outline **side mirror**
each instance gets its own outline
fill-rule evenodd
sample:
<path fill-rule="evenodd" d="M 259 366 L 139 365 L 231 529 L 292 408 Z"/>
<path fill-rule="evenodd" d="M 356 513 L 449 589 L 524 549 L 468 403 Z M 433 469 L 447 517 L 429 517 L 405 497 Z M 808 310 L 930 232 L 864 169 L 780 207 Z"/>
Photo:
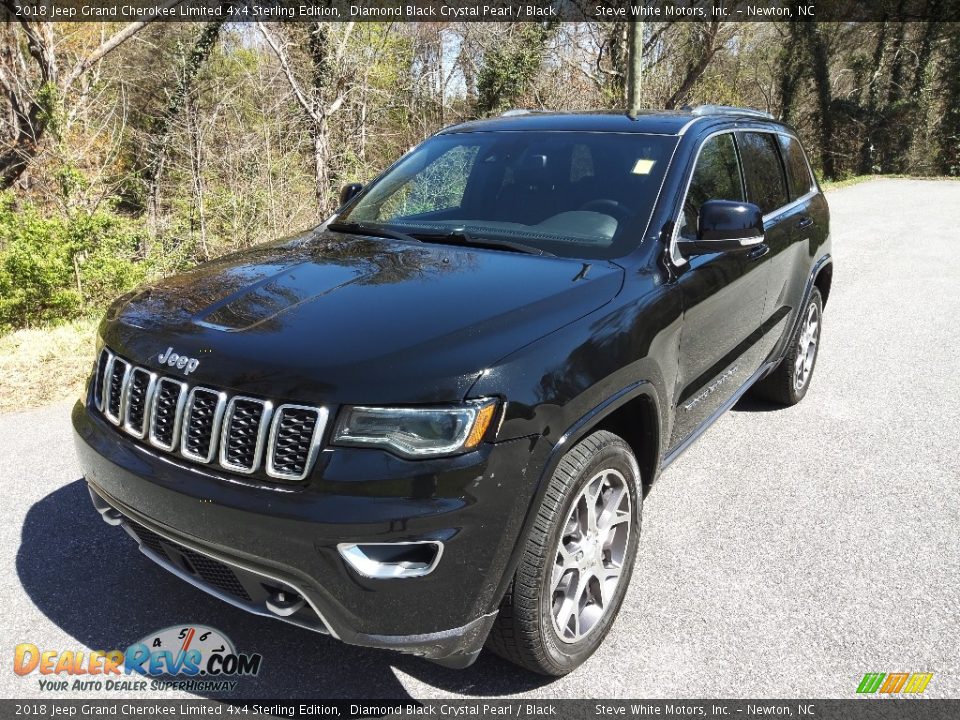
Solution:
<path fill-rule="evenodd" d="M 363 189 L 364 185 L 361 183 L 350 183 L 343 186 L 340 192 L 339 199 L 341 207 L 347 203 L 359 193 Z"/>
<path fill-rule="evenodd" d="M 698 219 L 697 240 L 680 239 L 679 246 L 681 252 L 688 255 L 693 255 L 744 249 L 760 244 L 764 241 L 764 235 L 762 211 L 758 206 L 752 203 L 722 200 L 708 200 L 701 206 Z"/>

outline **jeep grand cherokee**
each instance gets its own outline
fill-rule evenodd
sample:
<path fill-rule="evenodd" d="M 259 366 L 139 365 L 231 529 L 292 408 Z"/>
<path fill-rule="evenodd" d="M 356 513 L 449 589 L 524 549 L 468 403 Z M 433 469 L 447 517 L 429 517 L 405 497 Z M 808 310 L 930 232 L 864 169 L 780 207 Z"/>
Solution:
<path fill-rule="evenodd" d="M 750 388 L 788 406 L 801 400 L 810 386 L 832 274 L 827 205 L 794 131 L 759 111 L 703 106 L 692 111 L 638 115 L 515 113 L 447 128 L 408 153 L 368 186 L 348 185 L 336 216 L 307 233 L 221 258 L 118 299 L 100 325 L 98 354 L 85 399 L 72 412 L 79 454 L 94 504 L 107 522 L 125 528 L 147 556 L 181 578 L 239 607 L 361 645 L 409 652 L 455 667 L 469 666 L 484 645 L 527 668 L 554 676 L 571 671 L 595 651 L 617 615 L 634 567 L 644 494 L 661 471 Z"/>

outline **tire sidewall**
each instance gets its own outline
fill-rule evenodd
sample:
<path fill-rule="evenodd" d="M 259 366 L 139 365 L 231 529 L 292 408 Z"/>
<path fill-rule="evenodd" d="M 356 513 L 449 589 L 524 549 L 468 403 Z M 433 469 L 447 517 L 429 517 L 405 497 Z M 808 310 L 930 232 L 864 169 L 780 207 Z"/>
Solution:
<path fill-rule="evenodd" d="M 542 646 L 546 655 L 559 672 L 567 672 L 584 662 L 602 643 L 618 613 L 629 585 L 636 556 L 642 516 L 642 496 L 639 490 L 640 474 L 636 461 L 626 444 L 620 439 L 605 446 L 582 466 L 566 489 L 563 503 L 555 519 L 548 538 L 548 554 L 544 559 L 540 577 L 539 609 Z M 626 480 L 633 516 L 621 578 L 612 605 L 588 636 L 575 643 L 566 643 L 560 639 L 554 627 L 552 611 L 552 590 L 549 586 L 554 564 L 553 550 L 557 545 L 564 530 L 565 522 L 582 489 L 599 471 L 610 468 L 619 471 Z"/>

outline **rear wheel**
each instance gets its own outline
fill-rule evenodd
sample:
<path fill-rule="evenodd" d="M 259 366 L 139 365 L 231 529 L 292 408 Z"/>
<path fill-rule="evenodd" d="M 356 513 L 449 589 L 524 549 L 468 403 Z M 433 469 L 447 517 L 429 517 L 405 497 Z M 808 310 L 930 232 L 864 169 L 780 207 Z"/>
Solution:
<path fill-rule="evenodd" d="M 775 370 L 755 386 L 755 393 L 773 401 L 788 406 L 795 405 L 803 399 L 810 385 L 817 358 L 821 329 L 823 305 L 820 291 L 815 287 L 801 317 L 801 320 L 792 340 L 787 354 Z"/>
<path fill-rule="evenodd" d="M 622 439 L 606 431 L 597 431 L 568 451 L 553 475 L 519 565 L 487 644 L 498 655 L 536 672 L 558 676 L 570 672 L 590 657 L 603 641 L 620 608 L 632 572 L 640 526 L 642 496 L 638 466 L 630 448 Z"/>

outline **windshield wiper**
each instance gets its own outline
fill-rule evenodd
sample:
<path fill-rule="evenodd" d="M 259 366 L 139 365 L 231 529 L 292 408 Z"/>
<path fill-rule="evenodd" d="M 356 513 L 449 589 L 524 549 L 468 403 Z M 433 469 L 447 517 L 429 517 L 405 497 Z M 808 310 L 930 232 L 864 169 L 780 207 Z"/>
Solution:
<path fill-rule="evenodd" d="M 341 233 L 346 233 L 393 239 L 417 243 L 422 241 L 421 239 L 408 234 L 393 230 L 380 226 L 354 222 L 335 222 L 328 224 L 326 229 Z"/>
<path fill-rule="evenodd" d="M 510 250 L 516 252 L 536 255 L 553 257 L 554 255 L 540 248 L 508 240 L 480 237 L 476 237 L 459 230 L 447 232 L 416 232 L 412 234 L 415 239 L 427 242 L 437 242 L 465 246 L 471 246 Z"/>

